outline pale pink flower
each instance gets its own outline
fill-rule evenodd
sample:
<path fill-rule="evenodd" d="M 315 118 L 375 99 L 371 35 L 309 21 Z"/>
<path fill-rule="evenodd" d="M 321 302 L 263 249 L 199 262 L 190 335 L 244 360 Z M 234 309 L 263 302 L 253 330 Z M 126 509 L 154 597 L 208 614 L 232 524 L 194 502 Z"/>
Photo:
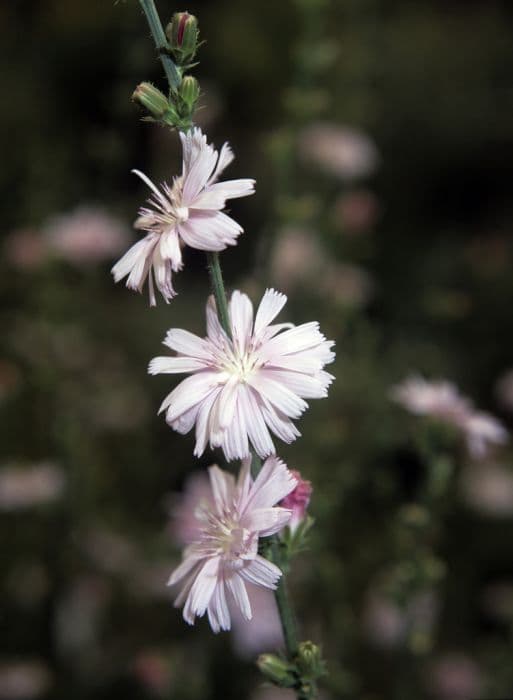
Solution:
<path fill-rule="evenodd" d="M 413 375 L 391 389 L 390 396 L 391 398 L 415 415 L 423 415 L 435 417 L 449 423 L 456 424 L 469 414 L 472 408 L 469 400 L 461 396 L 455 385 L 445 380 L 429 381 L 418 375 Z"/>
<path fill-rule="evenodd" d="M 41 266 L 48 259 L 48 246 L 45 240 L 41 234 L 35 230 L 27 228 L 14 231 L 5 238 L 4 249 L 6 259 L 15 267 L 19 269 L 28 271 L 33 270 Z"/>
<path fill-rule="evenodd" d="M 62 470 L 50 463 L 44 462 L 25 467 L 15 466 L 5 466 L 0 469 L 0 511 L 7 511 L 19 510 L 52 502 L 61 496 L 65 485 L 65 479 Z"/>
<path fill-rule="evenodd" d="M 172 670 L 172 665 L 167 654 L 156 649 L 145 649 L 138 653 L 133 662 L 133 672 L 135 676 L 142 685 L 154 695 L 160 697 L 168 697 L 173 679 Z"/>
<path fill-rule="evenodd" d="M 468 698 L 478 698 L 481 694 L 484 680 L 480 668 L 473 659 L 462 653 L 453 652 L 444 655 L 434 662 L 428 670 L 427 682 L 434 696 L 442 700 L 468 700 Z"/>
<path fill-rule="evenodd" d="M 191 373 L 164 400 L 158 412 L 165 411 L 168 424 L 181 434 L 188 433 L 196 424 L 196 443 L 194 454 L 201 457 L 207 445 L 222 448 L 228 460 L 246 457 L 250 452 L 249 441 L 261 457 L 276 453 L 269 430 L 289 444 L 300 434 L 290 419 L 298 419 L 308 405 L 304 398 L 324 398 L 334 377 L 323 370 L 324 365 L 333 361 L 332 343 L 321 334 L 317 322 L 306 323 L 296 327 L 291 324 L 270 325 L 286 303 L 286 296 L 271 289 L 266 291 L 254 319 L 252 303 L 246 295 L 238 291 L 233 292 L 229 305 L 232 339 L 221 328 L 213 301 L 207 303 L 207 338 L 201 338 L 181 329 L 170 329 L 163 343 L 176 352 L 177 357 L 156 357 L 149 363 L 150 374 L 169 373 Z"/>
<path fill-rule="evenodd" d="M 47 694 L 51 685 L 52 679 L 49 669 L 40 661 L 36 659 L 10 661 L 4 660 L 0 664 L 0 700 L 26 700 L 38 698 Z"/>
<path fill-rule="evenodd" d="M 487 462 L 486 463 L 474 464 L 465 469 L 461 476 L 460 488 L 463 498 L 467 505 L 486 515 L 493 517 L 510 517 L 513 513 L 513 472 L 508 466 Z"/>
<path fill-rule="evenodd" d="M 476 459 L 481 459 L 486 456 L 491 446 L 505 444 L 508 440 L 508 433 L 500 421 L 494 417 L 484 412 L 473 412 L 461 422 L 461 428 L 464 430 L 469 454 Z"/>
<path fill-rule="evenodd" d="M 376 146 L 367 134 L 352 127 L 324 122 L 318 122 L 308 126 L 299 135 L 299 147 L 301 155 L 307 160 L 315 164 L 327 172 L 342 179 L 351 180 L 363 178 L 373 174 L 379 163 L 379 156 Z"/>
<path fill-rule="evenodd" d="M 236 604 L 229 604 L 234 651 L 242 657 L 251 657 L 270 649 L 276 649 L 283 646 L 283 634 L 273 591 L 246 581 L 245 585 L 253 614 L 252 620 L 245 619 Z M 211 510 L 215 508 L 215 503 L 207 472 L 198 472 L 190 475 L 184 485 L 183 493 L 171 503 L 170 533 L 179 546 L 189 545 L 200 538 L 203 525 L 202 513 L 206 508 Z"/>
<path fill-rule="evenodd" d="M 146 236 L 131 247 L 111 270 L 116 282 L 127 276 L 127 288 L 141 292 L 147 277 L 149 281 L 150 304 L 155 306 L 154 282 L 167 304 L 175 295 L 172 284 L 172 273 L 181 270 L 183 266 L 181 247 L 185 244 L 193 248 L 206 251 L 222 251 L 229 245 L 235 245 L 237 238 L 243 230 L 239 224 L 222 212 L 228 199 L 243 197 L 254 193 L 254 179 L 242 179 L 218 182 L 218 178 L 234 157 L 229 145 L 225 142 L 219 154 L 209 143 L 198 127 L 185 134 L 180 134 L 183 150 L 182 176 L 174 178 L 172 185 L 163 182 L 160 191 L 147 176 L 136 170 L 132 171 L 146 183 L 153 193 L 149 201 L 150 207 L 141 208 L 134 227 L 147 232 Z"/>
<path fill-rule="evenodd" d="M 320 238 L 317 232 L 299 227 L 287 226 L 280 230 L 275 242 L 272 253 L 271 268 L 272 279 L 280 282 L 281 287 L 287 291 L 306 283 L 317 285 L 321 273 L 325 268 L 328 261 L 320 243 Z"/>
<path fill-rule="evenodd" d="M 280 505 L 291 510 L 292 514 L 289 524 L 291 531 L 294 532 L 305 517 L 312 493 L 312 487 L 311 482 L 302 478 L 300 472 L 292 469 L 291 473 L 297 481 L 295 489 L 283 499 Z"/>
<path fill-rule="evenodd" d="M 252 619 L 252 611 L 245 583 L 249 582 L 274 591 L 281 574 L 280 568 L 257 553 L 259 538 L 271 535 L 282 529 L 289 522 L 291 511 L 274 506 L 295 488 L 296 482 L 289 470 L 279 459 L 272 457 L 267 459 L 255 481 L 250 476 L 250 459 L 244 460 L 237 483 L 232 475 L 216 466 L 210 467 L 209 474 L 214 504 L 195 511 L 202 524 L 197 540 L 185 549 L 183 560 L 170 577 L 169 586 L 182 581 L 182 589 L 175 602 L 176 606 L 184 605 L 183 618 L 190 624 L 207 612 L 210 624 L 214 632 L 231 629 L 231 619 L 227 599 L 228 591 L 245 619 Z"/>
<path fill-rule="evenodd" d="M 335 222 L 342 224 L 342 233 L 350 235 L 357 235 L 368 232 L 375 225 L 379 218 L 381 211 L 379 201 L 376 196 L 372 191 L 365 189 L 358 189 L 342 194 L 335 203 Z"/>
<path fill-rule="evenodd" d="M 416 415 L 424 415 L 433 417 L 457 428 L 463 433 L 470 456 L 477 460 L 485 457 L 493 445 L 499 446 L 505 444 L 508 440 L 509 436 L 507 431 L 499 420 L 487 413 L 476 410 L 470 400 L 462 396 L 451 382 L 443 381 L 428 381 L 419 376 L 413 376 L 392 388 L 390 395 L 392 399 Z"/>
<path fill-rule="evenodd" d="M 50 250 L 63 259 L 73 264 L 80 265 L 86 265 L 98 263 L 108 260 L 119 253 L 126 244 L 128 239 L 128 230 L 124 224 L 108 212 L 99 207 L 88 205 L 77 208 L 74 212 L 56 217 L 49 222 L 45 229 L 45 240 Z"/>

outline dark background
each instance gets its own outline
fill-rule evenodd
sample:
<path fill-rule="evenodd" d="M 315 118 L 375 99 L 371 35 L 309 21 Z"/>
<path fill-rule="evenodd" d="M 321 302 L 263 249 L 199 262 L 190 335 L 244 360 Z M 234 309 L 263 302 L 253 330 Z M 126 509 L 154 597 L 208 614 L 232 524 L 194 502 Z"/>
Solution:
<path fill-rule="evenodd" d="M 256 301 L 268 283 L 289 292 L 286 317 L 298 323 L 316 318 L 338 348 L 330 399 L 315 404 L 301 421 L 302 440 L 279 448 L 280 456 L 315 484 L 311 512 L 317 521 L 308 550 L 297 561 L 291 578 L 304 636 L 321 642 L 332 671 L 324 697 L 363 699 L 502 697 L 513 695 L 513 478 L 510 447 L 479 466 L 472 465 L 457 437 L 437 434 L 388 400 L 389 387 L 413 371 L 452 380 L 481 407 L 511 426 L 511 414 L 498 382 L 512 366 L 513 334 L 513 119 L 512 3 L 487 1 L 290 0 L 279 3 L 250 0 L 237 4 L 215 0 L 179 7 L 160 1 L 163 20 L 180 8 L 198 14 L 204 44 L 196 73 L 205 94 L 198 120 L 217 147 L 229 139 L 237 155 L 229 176 L 257 178 L 257 193 L 229 207 L 247 232 L 222 258 L 228 286 L 245 289 Z M 230 699 L 251 697 L 260 682 L 251 660 L 239 660 L 228 635 L 213 636 L 204 620 L 190 630 L 173 608 L 164 582 L 180 556 L 167 527 L 167 494 L 181 490 L 189 472 L 209 465 L 213 457 L 192 458 L 193 438 L 174 434 L 156 413 L 170 380 L 146 376 L 146 366 L 170 326 L 203 332 L 208 281 L 203 255 L 187 250 L 185 270 L 175 277 L 179 297 L 150 311 L 146 300 L 113 283 L 108 271 L 124 248 L 95 262 L 45 251 L 56 218 L 84 206 L 102 208 L 135 241 L 129 227 L 148 192 L 129 170 L 139 167 L 154 180 L 170 179 L 180 168 L 177 134 L 139 120 L 143 113 L 129 100 L 138 81 L 150 80 L 166 88 L 138 2 L 19 1 L 0 4 L 1 51 L 0 174 L 1 229 L 0 288 L 0 470 L 25 470 L 49 462 L 65 482 L 60 499 L 20 507 L 3 497 L 0 477 L 2 600 L 0 670 L 0 698 Z M 361 131 L 379 153 L 379 164 L 362 177 L 330 173 L 301 154 L 305 128 L 318 121 Z M 283 279 L 274 258 L 285 230 L 308 229 L 334 270 L 331 283 L 298 268 L 298 280 Z M 426 497 L 425 487 L 442 454 L 451 461 L 451 476 L 437 501 Z M 465 484 L 476 472 L 483 483 L 469 503 Z M 411 503 L 427 512 L 428 525 L 412 525 Z M 499 468 L 502 481 L 486 487 Z M 483 506 L 479 493 L 494 493 Z"/>

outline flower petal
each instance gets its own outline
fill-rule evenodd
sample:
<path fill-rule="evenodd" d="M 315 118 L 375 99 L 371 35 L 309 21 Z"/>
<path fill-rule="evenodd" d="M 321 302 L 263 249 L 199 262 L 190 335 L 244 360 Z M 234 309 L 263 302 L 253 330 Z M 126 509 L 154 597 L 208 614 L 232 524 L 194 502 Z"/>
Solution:
<path fill-rule="evenodd" d="M 220 557 L 212 557 L 207 560 L 197 574 L 185 604 L 183 613 L 185 621 L 194 620 L 194 616 L 202 616 L 205 612 L 210 602 L 217 583 L 220 561 Z"/>
<path fill-rule="evenodd" d="M 255 584 L 272 590 L 276 589 L 276 585 L 282 575 L 281 570 L 273 563 L 259 555 L 255 556 L 257 557 L 241 570 L 240 575 L 250 582 Z"/>
<path fill-rule="evenodd" d="M 251 339 L 251 333 L 253 322 L 253 305 L 247 295 L 235 290 L 232 295 L 229 304 L 229 312 L 233 341 L 237 348 L 240 354 L 245 352 Z"/>
<path fill-rule="evenodd" d="M 308 405 L 305 401 L 285 386 L 274 380 L 267 375 L 260 371 L 248 377 L 247 382 L 253 389 L 264 396 L 273 405 L 288 416 L 294 418 L 298 418 L 306 409 Z"/>
<path fill-rule="evenodd" d="M 160 239 L 160 251 L 162 258 L 170 261 L 173 271 L 180 271 L 183 267 L 182 255 L 178 233 L 174 227 L 170 230 L 162 233 Z"/>
<path fill-rule="evenodd" d="M 255 180 L 251 179 L 236 179 L 238 180 L 224 181 L 208 186 L 204 191 L 199 193 L 197 197 L 188 205 L 192 208 L 199 209 L 220 210 L 225 207 L 227 199 L 238 198 L 248 196 L 254 193 Z"/>
<path fill-rule="evenodd" d="M 288 509 L 277 507 L 269 507 L 267 508 L 253 508 L 241 519 L 241 524 L 249 530 L 258 532 L 260 537 L 268 536 L 280 531 L 290 520 L 293 511 Z"/>
<path fill-rule="evenodd" d="M 266 290 L 259 305 L 255 319 L 254 332 L 255 337 L 259 338 L 268 325 L 273 321 L 283 308 L 287 301 L 287 296 L 271 288 Z"/>
<path fill-rule="evenodd" d="M 204 369 L 206 365 L 204 360 L 188 357 L 176 357 L 160 356 L 152 359 L 148 366 L 148 373 L 152 375 L 163 374 L 185 373 L 198 371 Z"/>
<path fill-rule="evenodd" d="M 172 350 L 178 353 L 196 358 L 201 358 L 205 360 L 212 360 L 212 352 L 208 341 L 195 335 L 183 329 L 170 329 L 167 333 L 163 343 Z"/>
<path fill-rule="evenodd" d="M 167 396 L 159 409 L 159 413 L 166 409 L 166 421 L 170 423 L 197 404 L 207 398 L 211 392 L 217 385 L 217 376 L 215 372 L 207 371 L 203 371 L 186 378 Z"/>
<path fill-rule="evenodd" d="M 245 619 L 249 621 L 252 617 L 251 607 L 246 588 L 242 579 L 237 573 L 233 573 L 231 576 L 227 577 L 226 582 L 229 589 L 233 596 L 236 603 Z"/>
<path fill-rule="evenodd" d="M 214 633 L 224 630 L 225 631 L 230 630 L 231 626 L 231 620 L 226 599 L 225 585 L 223 580 L 219 580 L 214 590 L 214 592 L 208 607 L 208 615 L 210 624 Z"/>
<path fill-rule="evenodd" d="M 189 553 L 183 560 L 180 564 L 171 574 L 167 585 L 170 586 L 175 584 L 189 574 L 196 565 L 201 561 L 202 557 L 197 553 Z"/>
<path fill-rule="evenodd" d="M 250 490 L 246 507 L 246 513 L 251 509 L 267 508 L 273 506 L 280 501 L 292 491 L 297 484 L 297 480 L 293 476 L 284 463 L 276 457 L 272 456 L 266 460 Z"/>
<path fill-rule="evenodd" d="M 260 457 L 265 457 L 275 452 L 275 447 L 271 438 L 260 408 L 257 397 L 253 393 L 249 387 L 242 385 L 239 391 L 239 406 L 245 417 L 245 424 L 248 435 L 256 451 Z"/>
<path fill-rule="evenodd" d="M 208 470 L 212 492 L 217 509 L 219 513 L 223 513 L 224 509 L 232 504 L 235 488 L 235 481 L 233 475 L 221 469 L 216 465 L 212 465 Z"/>

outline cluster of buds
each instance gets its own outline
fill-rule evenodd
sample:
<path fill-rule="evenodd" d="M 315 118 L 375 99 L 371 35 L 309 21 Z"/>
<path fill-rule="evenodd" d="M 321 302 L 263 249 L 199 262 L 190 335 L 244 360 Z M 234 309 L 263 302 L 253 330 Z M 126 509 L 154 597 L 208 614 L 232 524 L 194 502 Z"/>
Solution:
<path fill-rule="evenodd" d="M 147 82 L 140 83 L 133 94 L 132 99 L 145 109 L 150 115 L 145 120 L 158 122 L 174 128 L 185 129 L 191 127 L 192 119 L 200 94 L 199 82 L 192 76 L 183 76 L 184 72 L 194 65 L 190 63 L 194 58 L 199 45 L 199 31 L 196 17 L 186 12 L 176 12 L 165 30 L 168 43 L 162 50 L 171 55 L 176 63 L 176 67 L 180 80 L 178 87 L 170 92 L 169 99 L 159 89 Z"/>
<path fill-rule="evenodd" d="M 306 641 L 299 644 L 297 655 L 293 662 L 274 654 L 262 654 L 258 659 L 257 664 L 264 677 L 278 687 L 296 689 L 305 700 L 317 697 L 317 681 L 327 672 L 319 647 L 310 641 Z"/>

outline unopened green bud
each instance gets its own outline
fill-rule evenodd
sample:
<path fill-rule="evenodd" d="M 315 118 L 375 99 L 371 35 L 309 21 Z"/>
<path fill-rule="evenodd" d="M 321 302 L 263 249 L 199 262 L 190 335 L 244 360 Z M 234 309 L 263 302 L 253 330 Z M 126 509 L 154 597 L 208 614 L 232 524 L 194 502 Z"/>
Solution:
<path fill-rule="evenodd" d="M 257 660 L 257 666 L 262 673 L 268 680 L 281 687 L 292 687 L 296 684 L 297 680 L 294 666 L 287 661 L 275 655 L 266 653 L 259 656 Z"/>
<path fill-rule="evenodd" d="M 317 679 L 325 673 L 325 666 L 322 657 L 320 648 L 311 641 L 306 641 L 299 644 L 297 659 L 297 663 L 302 676 L 312 679 Z"/>
<path fill-rule="evenodd" d="M 199 32 L 197 18 L 187 12 L 178 12 L 173 15 L 172 21 L 166 26 L 166 33 L 170 46 L 172 52 L 180 63 L 185 63 L 193 59 L 198 47 Z"/>
<path fill-rule="evenodd" d="M 192 76 L 185 76 L 181 84 L 180 91 L 180 96 L 190 112 L 192 112 L 200 94 L 199 82 Z"/>
<path fill-rule="evenodd" d="M 170 111 L 170 105 L 168 100 L 160 90 L 148 82 L 144 82 L 138 85 L 132 96 L 132 100 L 144 107 L 155 119 L 160 119 Z"/>

